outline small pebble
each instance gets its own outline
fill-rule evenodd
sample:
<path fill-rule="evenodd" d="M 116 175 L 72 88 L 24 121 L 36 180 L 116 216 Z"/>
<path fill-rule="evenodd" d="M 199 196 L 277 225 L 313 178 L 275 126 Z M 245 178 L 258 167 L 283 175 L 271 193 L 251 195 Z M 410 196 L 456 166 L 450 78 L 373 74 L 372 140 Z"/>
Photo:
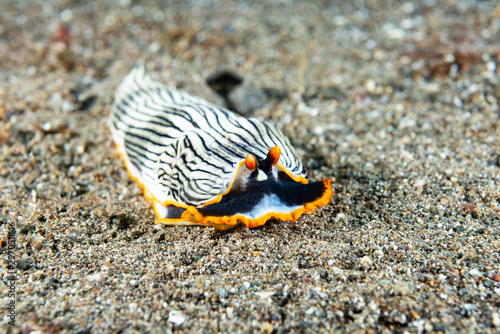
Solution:
<path fill-rule="evenodd" d="M 266 334 L 270 334 L 272 333 L 274 329 L 272 324 L 268 322 L 264 322 L 266 323 L 263 323 L 260 329 L 261 331 L 262 332 Z"/>
<path fill-rule="evenodd" d="M 367 90 L 371 93 L 374 93 L 375 91 L 376 86 L 376 82 L 374 80 L 370 79 L 366 81 L 365 86 Z"/>
<path fill-rule="evenodd" d="M 97 273 L 87 276 L 87 280 L 90 282 L 97 282 L 101 280 L 101 275 L 98 273 Z"/>
<path fill-rule="evenodd" d="M 372 265 L 372 261 L 370 257 L 368 256 L 364 256 L 360 259 L 360 263 L 363 267 L 367 268 L 365 267 L 370 267 Z"/>
<path fill-rule="evenodd" d="M 28 261 L 23 259 L 20 259 L 17 264 L 17 267 L 22 270 L 25 270 L 30 268 L 30 265 Z"/>
<path fill-rule="evenodd" d="M 342 275 L 344 272 L 344 270 L 336 266 L 331 266 L 330 270 L 331 270 L 333 274 L 340 275 Z"/>
<path fill-rule="evenodd" d="M 417 180 L 414 184 L 415 189 L 416 188 L 420 188 L 424 186 L 426 183 L 427 182 L 423 179 L 419 179 L 421 180 Z"/>
<path fill-rule="evenodd" d="M 40 239 L 39 238 L 35 238 L 31 243 L 32 248 L 37 249 L 35 250 L 40 250 L 42 246 L 42 243 Z"/>
<path fill-rule="evenodd" d="M 218 287 L 217 286 L 216 291 L 218 294 L 220 298 L 227 298 L 229 296 L 229 292 L 224 288 L 222 287 Z"/>
<path fill-rule="evenodd" d="M 232 319 L 234 315 L 234 311 L 233 307 L 227 307 L 226 310 L 226 312 L 228 319 Z"/>
<path fill-rule="evenodd" d="M 133 313 L 136 311 L 138 306 L 137 303 L 130 303 L 129 306 L 130 311 Z"/>
<path fill-rule="evenodd" d="M 492 324 L 496 327 L 500 329 L 500 314 L 496 312 L 493 312 L 492 315 Z"/>
<path fill-rule="evenodd" d="M 169 312 L 168 321 L 173 323 L 177 325 L 182 325 L 185 321 L 186 319 L 182 312 L 178 310 L 174 310 L 174 311 Z"/>
<path fill-rule="evenodd" d="M 482 274 L 478 269 L 474 268 L 475 269 L 471 269 L 469 272 L 470 275 L 474 277 L 478 277 L 483 275 Z"/>

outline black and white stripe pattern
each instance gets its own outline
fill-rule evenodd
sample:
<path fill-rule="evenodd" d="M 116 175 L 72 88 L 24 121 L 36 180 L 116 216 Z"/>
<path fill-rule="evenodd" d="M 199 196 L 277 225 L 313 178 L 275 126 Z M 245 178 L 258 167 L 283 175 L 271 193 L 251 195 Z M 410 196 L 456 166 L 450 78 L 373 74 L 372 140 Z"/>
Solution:
<path fill-rule="evenodd" d="M 143 67 L 136 67 L 124 80 L 117 91 L 109 122 L 113 138 L 121 151 L 129 170 L 160 203 L 176 202 L 183 206 L 190 205 L 200 207 L 226 191 L 230 185 L 240 163 L 249 154 L 253 154 L 259 159 L 264 159 L 272 146 L 277 146 L 282 150 L 279 161 L 292 175 L 306 177 L 306 171 L 288 140 L 274 125 L 251 118 L 247 119 L 201 99 L 176 90 L 168 90 L 161 84 L 150 79 Z"/>

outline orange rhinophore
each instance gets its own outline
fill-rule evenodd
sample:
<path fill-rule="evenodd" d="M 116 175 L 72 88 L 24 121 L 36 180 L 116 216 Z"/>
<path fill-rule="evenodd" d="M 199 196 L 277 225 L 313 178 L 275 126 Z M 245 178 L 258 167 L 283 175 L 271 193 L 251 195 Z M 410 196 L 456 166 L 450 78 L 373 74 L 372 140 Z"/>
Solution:
<path fill-rule="evenodd" d="M 270 161 L 272 166 L 276 165 L 276 164 L 279 160 L 280 155 L 281 151 L 279 147 L 277 146 L 273 146 L 275 147 L 272 147 L 267 155 L 267 159 Z"/>
<path fill-rule="evenodd" d="M 254 155 L 250 154 L 248 154 L 245 159 L 245 164 L 248 169 L 253 171 L 254 170 L 256 169 L 257 165 L 257 161 Z"/>

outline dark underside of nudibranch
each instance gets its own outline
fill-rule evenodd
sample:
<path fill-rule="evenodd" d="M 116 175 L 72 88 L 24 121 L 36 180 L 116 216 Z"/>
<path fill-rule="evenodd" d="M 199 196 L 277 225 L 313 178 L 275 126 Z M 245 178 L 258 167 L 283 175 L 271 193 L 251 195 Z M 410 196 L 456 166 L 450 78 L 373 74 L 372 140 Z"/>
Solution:
<path fill-rule="evenodd" d="M 316 201 L 324 196 L 326 190 L 323 182 L 316 182 L 305 184 L 294 182 L 280 181 L 273 178 L 270 178 L 264 181 L 251 181 L 247 183 L 247 187 L 245 192 L 238 192 L 234 193 L 230 192 L 222 198 L 220 202 L 198 209 L 201 214 L 205 216 L 230 216 L 242 213 L 248 214 L 254 210 L 265 199 L 275 197 L 276 201 L 285 207 L 291 207 L 302 206 L 307 203 Z"/>

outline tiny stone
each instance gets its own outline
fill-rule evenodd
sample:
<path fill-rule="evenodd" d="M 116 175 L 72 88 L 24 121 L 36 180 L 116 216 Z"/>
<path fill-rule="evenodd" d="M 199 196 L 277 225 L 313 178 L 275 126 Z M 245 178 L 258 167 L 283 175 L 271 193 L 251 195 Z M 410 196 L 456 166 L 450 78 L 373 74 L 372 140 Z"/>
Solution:
<path fill-rule="evenodd" d="M 168 317 L 168 321 L 173 323 L 177 325 L 182 325 L 185 321 L 186 320 L 182 312 L 178 310 L 175 310 L 170 312 Z"/>
<path fill-rule="evenodd" d="M 433 326 L 431 322 L 427 320 L 425 323 L 424 328 L 427 332 L 432 332 L 433 330 Z"/>
<path fill-rule="evenodd" d="M 161 44 L 158 42 L 154 42 L 149 45 L 149 51 L 152 53 L 157 53 L 161 48 Z"/>
<path fill-rule="evenodd" d="M 496 68 L 496 66 L 495 62 L 491 61 L 487 63 L 487 70 L 491 72 L 494 72 Z"/>
<path fill-rule="evenodd" d="M 138 306 L 137 303 L 130 303 L 129 306 L 129 308 L 131 312 L 135 312 Z"/>
<path fill-rule="evenodd" d="M 28 261 L 21 259 L 20 259 L 17 264 L 17 267 L 22 270 L 25 270 L 29 268 L 30 267 Z"/>
<path fill-rule="evenodd" d="M 98 273 L 95 274 L 87 276 L 87 280 L 90 282 L 96 282 L 101 280 L 101 275 Z"/>
<path fill-rule="evenodd" d="M 365 88 L 371 93 L 373 93 L 375 90 L 376 86 L 376 82 L 374 80 L 370 79 L 366 81 Z"/>
<path fill-rule="evenodd" d="M 52 126 L 50 122 L 47 122 L 43 124 L 42 129 L 43 130 L 46 132 L 49 132 L 52 128 Z"/>
<path fill-rule="evenodd" d="M 314 307 L 309 308 L 308 311 L 307 309 L 305 313 L 307 314 L 305 315 L 311 315 L 315 312 L 316 308 Z"/>
<path fill-rule="evenodd" d="M 78 154 L 82 154 L 84 153 L 86 148 L 85 149 L 85 145 L 78 145 L 76 148 L 76 150 Z"/>
<path fill-rule="evenodd" d="M 470 269 L 469 274 L 472 276 L 477 277 L 482 276 L 482 273 L 477 269 L 475 268 L 471 270 Z"/>
<path fill-rule="evenodd" d="M 370 257 L 369 256 L 365 256 L 360 259 L 360 264 L 364 267 L 368 267 L 372 265 L 372 261 Z"/>
<path fill-rule="evenodd" d="M 500 314 L 496 312 L 493 312 L 492 315 L 492 322 L 495 327 L 500 328 Z"/>
<path fill-rule="evenodd" d="M 216 290 L 220 298 L 227 298 L 229 295 L 229 293 L 225 288 L 221 287 L 217 287 Z"/>
<path fill-rule="evenodd" d="M 340 214 L 339 212 L 335 218 L 335 222 L 336 220 L 337 222 L 341 220 L 345 220 L 344 221 L 348 218 L 347 217 L 344 213 L 341 212 Z"/>
<path fill-rule="evenodd" d="M 426 183 L 424 179 L 419 179 L 421 180 L 417 180 L 414 184 L 415 189 L 416 188 L 420 188 L 424 186 Z"/>
<path fill-rule="evenodd" d="M 315 127 L 313 131 L 316 135 L 322 135 L 324 133 L 324 129 L 323 127 L 318 125 L 318 126 Z"/>
<path fill-rule="evenodd" d="M 269 322 L 264 322 L 266 323 L 263 323 L 260 329 L 262 333 L 270 334 L 272 333 L 274 328 L 273 327 Z"/>
<path fill-rule="evenodd" d="M 38 239 L 34 239 L 31 243 L 32 248 L 37 249 L 35 250 L 39 250 L 41 248 L 42 244 L 40 240 Z"/>
<path fill-rule="evenodd" d="M 344 273 L 344 270 L 336 266 L 332 266 L 331 269 L 332 273 L 338 275 L 340 275 Z"/>
<path fill-rule="evenodd" d="M 478 210 L 477 206 L 471 203 L 468 203 L 466 202 L 462 204 L 463 209 L 466 211 L 473 212 Z"/>

